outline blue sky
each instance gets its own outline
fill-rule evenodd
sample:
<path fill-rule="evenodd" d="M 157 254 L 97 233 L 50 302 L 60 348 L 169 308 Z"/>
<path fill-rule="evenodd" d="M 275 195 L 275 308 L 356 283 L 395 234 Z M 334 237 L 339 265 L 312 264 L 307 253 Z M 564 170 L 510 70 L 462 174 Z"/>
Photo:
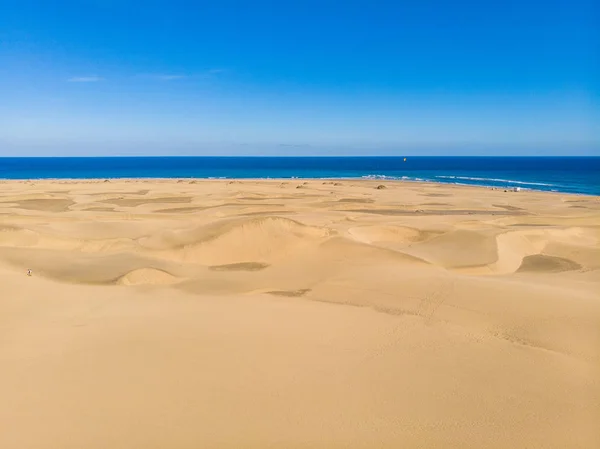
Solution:
<path fill-rule="evenodd" d="M 295 155 L 370 154 L 600 154 L 600 12 L 594 0 L 499 1 L 330 1 L 326 0 L 246 1 L 56 1 L 0 0 L 0 155 L 59 155 L 260 154 Z"/>

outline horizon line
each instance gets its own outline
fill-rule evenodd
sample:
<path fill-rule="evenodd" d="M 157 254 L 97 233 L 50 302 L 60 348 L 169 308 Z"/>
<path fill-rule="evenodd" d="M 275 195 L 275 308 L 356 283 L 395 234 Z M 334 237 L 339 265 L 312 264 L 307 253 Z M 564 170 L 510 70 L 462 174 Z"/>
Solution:
<path fill-rule="evenodd" d="M 105 158 L 127 158 L 131 159 L 140 158 L 216 158 L 222 159 L 231 158 L 295 158 L 299 159 L 306 158 L 389 158 L 450 158 L 600 158 L 600 155 L 413 155 L 407 154 L 405 155 L 109 155 L 101 156 L 97 155 L 89 156 L 84 155 L 72 156 L 0 156 L 0 159 L 82 159 Z"/>

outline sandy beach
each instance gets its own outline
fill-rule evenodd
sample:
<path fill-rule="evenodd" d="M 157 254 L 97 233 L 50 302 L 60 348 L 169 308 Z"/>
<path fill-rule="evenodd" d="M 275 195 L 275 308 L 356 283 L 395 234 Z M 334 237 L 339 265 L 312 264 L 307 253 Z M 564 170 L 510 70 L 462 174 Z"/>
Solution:
<path fill-rule="evenodd" d="M 600 442 L 600 197 L 405 182 L 294 180 L 64 180 L 0 182 L 0 447 L 4 449 L 231 448 L 599 448 Z"/>

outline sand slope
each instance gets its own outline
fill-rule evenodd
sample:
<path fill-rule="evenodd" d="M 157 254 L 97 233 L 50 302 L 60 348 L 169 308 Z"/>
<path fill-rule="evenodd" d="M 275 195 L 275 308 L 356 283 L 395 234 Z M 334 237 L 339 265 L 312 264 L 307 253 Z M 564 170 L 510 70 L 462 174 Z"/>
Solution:
<path fill-rule="evenodd" d="M 165 448 L 226 447 L 586 448 L 600 448 L 600 218 L 600 198 L 396 182 L 347 181 L 263 181 L 115 180 L 0 182 L 0 448 Z"/>

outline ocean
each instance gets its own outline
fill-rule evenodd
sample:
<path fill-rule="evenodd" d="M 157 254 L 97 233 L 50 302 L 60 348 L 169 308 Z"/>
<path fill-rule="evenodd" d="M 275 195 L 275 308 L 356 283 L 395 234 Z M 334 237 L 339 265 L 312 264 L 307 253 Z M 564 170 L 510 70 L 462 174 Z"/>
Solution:
<path fill-rule="evenodd" d="M 100 158 L 90 157 L 86 158 L 0 158 L 0 179 L 165 178 L 342 178 L 397 179 L 413 181 L 430 181 L 442 183 L 513 188 L 594 195 L 600 195 L 600 157 L 406 157 L 356 157 L 108 157 Z"/>

